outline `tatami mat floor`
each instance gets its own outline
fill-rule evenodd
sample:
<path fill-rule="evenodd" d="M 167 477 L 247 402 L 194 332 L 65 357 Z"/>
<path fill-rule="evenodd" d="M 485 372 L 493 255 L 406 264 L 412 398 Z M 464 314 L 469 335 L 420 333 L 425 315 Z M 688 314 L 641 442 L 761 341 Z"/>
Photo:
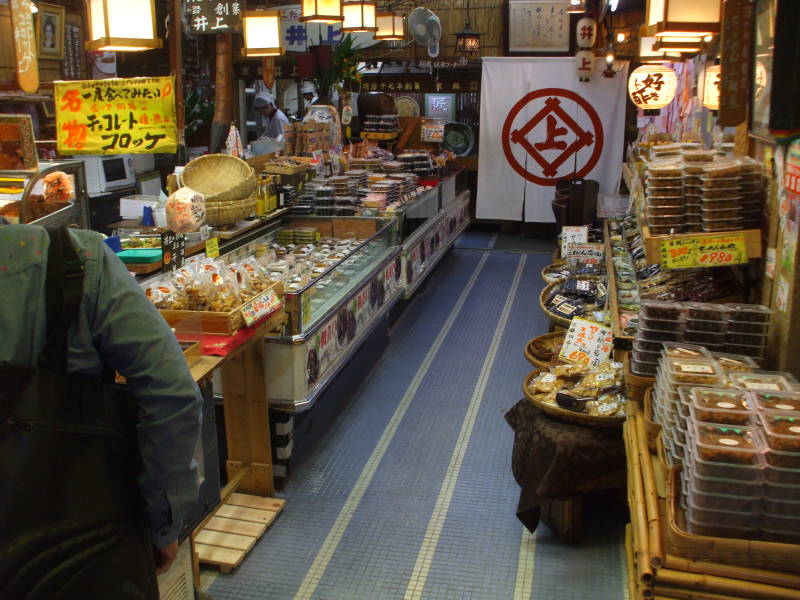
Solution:
<path fill-rule="evenodd" d="M 542 284 L 539 271 L 550 262 L 551 252 L 529 253 L 458 249 L 472 246 L 491 248 L 493 241 L 483 233 L 463 238 L 438 267 L 426 289 L 413 300 L 393 330 L 390 345 L 347 408 L 279 495 L 286 500 L 285 510 L 236 571 L 226 576 L 204 571 L 204 586 L 215 600 L 491 600 L 495 599 L 614 600 L 624 598 L 624 553 L 619 522 L 590 523 L 586 541 L 573 547 L 561 544 L 543 524 L 533 535 L 527 533 L 514 515 L 519 491 L 510 469 L 513 434 L 502 416 L 519 398 L 522 378 L 530 370 L 522 352 L 525 341 L 548 330 L 537 301 Z"/>

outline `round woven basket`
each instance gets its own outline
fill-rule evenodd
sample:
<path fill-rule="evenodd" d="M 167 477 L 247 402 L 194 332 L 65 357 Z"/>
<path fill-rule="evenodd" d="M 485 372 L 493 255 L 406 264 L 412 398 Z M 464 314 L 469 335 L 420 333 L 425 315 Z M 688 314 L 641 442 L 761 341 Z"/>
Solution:
<path fill-rule="evenodd" d="M 256 184 L 254 171 L 251 166 L 244 161 L 234 156 L 219 154 L 212 154 L 198 157 L 187 164 L 184 169 L 182 176 L 182 184 L 203 193 L 207 203 L 226 202 L 238 200 L 251 196 L 255 189 Z"/>
<path fill-rule="evenodd" d="M 565 337 L 565 331 L 559 331 L 542 335 L 532 339 L 525 346 L 524 353 L 527 360 L 534 366 L 541 369 L 548 367 L 557 356 Z M 544 346 L 550 348 L 551 352 L 551 356 L 549 359 L 539 351 L 537 350 L 537 346 Z"/>
<path fill-rule="evenodd" d="M 224 202 L 215 202 L 206 205 L 206 224 L 217 226 L 234 224 L 244 219 L 249 216 L 255 211 L 256 205 L 255 197 L 252 196 L 247 198 Z"/>
<path fill-rule="evenodd" d="M 523 383 L 523 393 L 536 407 L 544 412 L 562 420 L 589 426 L 610 427 L 620 427 L 625 421 L 626 417 L 622 416 L 606 417 L 592 415 L 580 413 L 564 409 L 556 405 L 540 401 L 534 398 L 534 395 L 529 388 L 530 381 L 538 375 L 540 370 L 536 369 L 529 374 L 525 379 Z"/>
<path fill-rule="evenodd" d="M 557 315 L 546 308 L 546 299 L 550 298 L 557 286 L 570 279 L 600 281 L 604 278 L 600 276 L 590 275 L 578 275 L 566 279 L 548 284 L 544 287 L 540 295 L 539 301 L 541 309 L 554 324 L 567 328 L 569 327 L 571 320 Z"/>
<path fill-rule="evenodd" d="M 560 259 L 553 262 L 552 264 L 545 267 L 541 270 L 540 274 L 544 282 L 547 284 L 563 280 L 561 279 L 553 279 L 550 272 L 559 268 L 566 262 Z"/>

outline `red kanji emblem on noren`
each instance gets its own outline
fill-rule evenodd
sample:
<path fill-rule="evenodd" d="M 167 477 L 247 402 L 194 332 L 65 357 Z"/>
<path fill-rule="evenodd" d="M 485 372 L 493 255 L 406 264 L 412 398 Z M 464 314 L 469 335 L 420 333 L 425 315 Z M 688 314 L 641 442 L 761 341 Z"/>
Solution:
<path fill-rule="evenodd" d="M 589 103 L 575 92 L 556 88 L 548 88 L 528 93 L 513 106 L 504 123 L 502 134 L 502 143 L 505 157 L 516 172 L 529 181 L 544 186 L 555 186 L 557 181 L 566 177 L 582 178 L 594 168 L 602 154 L 604 138 L 602 124 L 597 113 Z M 542 107 L 529 121 L 519 127 L 515 127 L 515 120 L 523 108 L 542 97 L 546 97 Z M 594 148 L 586 161 L 565 173 L 559 172 L 562 165 L 584 148 Z M 533 163 L 526 162 L 530 170 L 514 156 L 512 145 L 519 145 L 533 159 Z M 576 108 L 585 113 L 591 123 L 591 130 L 584 129 L 570 113 Z M 540 138 L 532 142 L 529 138 L 531 133 L 542 121 L 546 127 L 537 129 Z"/>

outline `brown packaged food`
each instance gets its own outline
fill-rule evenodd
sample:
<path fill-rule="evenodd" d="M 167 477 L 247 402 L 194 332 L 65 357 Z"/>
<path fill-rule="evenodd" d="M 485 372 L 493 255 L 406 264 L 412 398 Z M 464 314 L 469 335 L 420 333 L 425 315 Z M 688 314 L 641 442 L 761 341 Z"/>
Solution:
<path fill-rule="evenodd" d="M 739 184 L 739 178 L 710 178 L 703 176 L 701 179 L 702 187 L 705 189 L 717 189 L 738 188 Z"/>
<path fill-rule="evenodd" d="M 647 188 L 647 197 L 668 197 L 672 198 L 679 199 L 683 197 L 683 187 L 666 187 L 662 188 Z"/>
<path fill-rule="evenodd" d="M 761 420 L 764 427 L 768 445 L 774 450 L 800 453 L 800 413 L 789 412 L 783 413 L 775 412 L 761 413 Z"/>
<path fill-rule="evenodd" d="M 800 411 L 800 393 L 796 392 L 778 392 L 774 393 L 762 392 L 756 392 L 752 394 L 759 410 L 770 411 L 778 411 L 787 412 Z"/>
<path fill-rule="evenodd" d="M 704 461 L 748 465 L 759 464 L 759 455 L 763 452 L 764 446 L 755 429 L 747 427 L 732 426 L 701 423 L 694 423 L 692 431 L 692 442 L 699 458 Z"/>
<path fill-rule="evenodd" d="M 693 388 L 691 392 L 693 414 L 696 420 L 703 422 L 736 425 L 748 425 L 754 413 L 749 403 L 747 392 L 735 390 Z"/>
<path fill-rule="evenodd" d="M 703 171 L 705 178 L 716 179 L 725 179 L 738 178 L 742 171 L 742 167 L 741 163 L 738 159 L 732 158 L 734 159 L 724 159 L 705 165 Z"/>

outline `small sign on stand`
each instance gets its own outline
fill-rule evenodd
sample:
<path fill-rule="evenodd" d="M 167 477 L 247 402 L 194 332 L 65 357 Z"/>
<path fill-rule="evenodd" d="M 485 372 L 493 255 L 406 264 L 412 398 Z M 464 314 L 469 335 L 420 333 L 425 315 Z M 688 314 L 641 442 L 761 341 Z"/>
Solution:
<path fill-rule="evenodd" d="M 607 327 L 586 319 L 576 317 L 571 320 L 570 326 L 566 334 L 559 356 L 562 360 L 596 367 L 608 359 L 613 348 L 613 334 L 611 328 Z"/>
<path fill-rule="evenodd" d="M 588 243 L 588 226 L 563 226 L 561 232 L 561 251 L 562 257 L 567 255 L 568 244 L 575 243 Z"/>
<path fill-rule="evenodd" d="M 185 252 L 185 235 L 169 231 L 161 234 L 162 260 L 162 272 L 171 272 L 181 268 L 184 264 Z"/>

